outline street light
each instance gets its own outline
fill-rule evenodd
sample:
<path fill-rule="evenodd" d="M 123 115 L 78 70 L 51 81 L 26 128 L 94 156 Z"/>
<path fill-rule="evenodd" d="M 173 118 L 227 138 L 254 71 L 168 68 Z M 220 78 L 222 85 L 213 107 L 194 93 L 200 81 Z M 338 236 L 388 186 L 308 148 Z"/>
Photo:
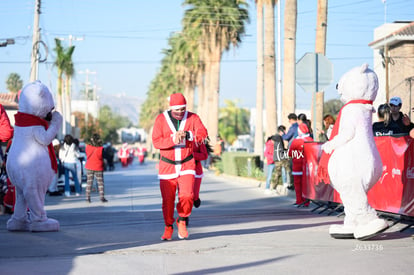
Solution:
<path fill-rule="evenodd" d="M 6 40 L 5 42 L 1 42 L 0 45 L 0 47 L 7 47 L 5 46 L 10 45 L 15 44 L 15 40 L 13 39 L 4 39 Z M 2 39 L 0 39 L 0 40 L 4 40 Z"/>

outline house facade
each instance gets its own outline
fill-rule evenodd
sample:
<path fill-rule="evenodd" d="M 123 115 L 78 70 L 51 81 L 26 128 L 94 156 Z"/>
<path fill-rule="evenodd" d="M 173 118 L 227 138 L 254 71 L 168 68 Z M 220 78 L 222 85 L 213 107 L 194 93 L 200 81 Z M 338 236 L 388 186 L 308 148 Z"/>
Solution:
<path fill-rule="evenodd" d="M 401 111 L 409 115 L 412 121 L 414 117 L 411 111 L 414 106 L 414 26 L 414 22 L 395 22 L 393 23 L 385 24 L 375 29 L 374 34 L 374 41 L 368 44 L 374 51 L 374 69 L 379 78 L 379 89 L 376 101 L 373 103 L 376 107 L 381 104 L 388 102 L 391 97 L 396 96 L 400 96 L 403 102 Z"/>

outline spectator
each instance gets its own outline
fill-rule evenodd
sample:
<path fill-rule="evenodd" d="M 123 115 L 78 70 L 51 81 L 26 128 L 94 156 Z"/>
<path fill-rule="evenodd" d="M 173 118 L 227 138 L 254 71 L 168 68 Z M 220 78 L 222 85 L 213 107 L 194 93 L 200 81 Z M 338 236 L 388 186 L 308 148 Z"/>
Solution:
<path fill-rule="evenodd" d="M 77 168 L 76 164 L 80 155 L 79 151 L 75 143 L 75 139 L 69 134 L 64 137 L 64 142 L 63 147 L 60 148 L 59 154 L 59 158 L 62 162 L 64 167 L 65 179 L 65 197 L 71 197 L 69 177 L 69 173 L 71 173 L 75 186 L 75 195 L 80 197 L 81 189 L 78 177 Z"/>
<path fill-rule="evenodd" d="M 374 136 L 378 136 L 391 135 L 400 133 L 400 127 L 398 127 L 396 123 L 391 123 L 391 110 L 390 106 L 386 103 L 384 104 L 379 105 L 377 112 L 378 120 L 378 122 L 373 123 L 373 132 Z"/>
<path fill-rule="evenodd" d="M 287 154 L 283 139 L 279 134 L 275 134 L 267 139 L 264 155 L 266 157 L 268 169 L 267 170 L 267 175 L 265 191 L 266 194 L 270 194 L 275 191 L 280 178 L 282 175 L 282 180 L 284 185 L 286 185 L 286 177 L 283 177 L 283 173 L 282 169 L 284 169 L 286 174 L 287 170 L 290 174 L 290 165 Z M 273 174 L 273 170 L 275 170 L 274 177 Z"/>
<path fill-rule="evenodd" d="M 100 137 L 100 135 L 95 133 L 92 137 L 89 144 L 87 144 L 85 149 L 87 161 L 85 166 L 87 173 L 87 177 L 86 196 L 87 202 L 91 202 L 90 194 L 92 185 L 95 177 L 98 184 L 98 188 L 101 202 L 106 203 L 107 201 L 104 195 L 104 183 L 103 172 L 104 168 L 103 153 L 103 143 Z"/>
<path fill-rule="evenodd" d="M 59 140 L 55 138 L 52 142 L 52 143 L 56 157 L 58 168 L 58 170 L 53 179 L 51 184 L 50 184 L 48 188 L 48 192 L 49 196 L 60 196 L 62 195 L 57 186 L 58 180 L 61 175 L 61 173 L 63 169 L 61 169 L 62 165 L 59 159 L 59 156 L 60 144 Z"/>
<path fill-rule="evenodd" d="M 290 143 L 289 144 L 293 141 L 293 139 L 297 137 L 298 133 L 298 128 L 297 115 L 293 113 L 292 113 L 288 115 L 289 124 L 290 123 L 291 125 L 287 133 L 282 135 L 282 139 L 285 140 L 286 140 Z"/>
<path fill-rule="evenodd" d="M 114 149 L 111 144 L 111 142 L 108 142 L 106 147 L 104 149 L 104 159 L 106 160 L 107 164 L 107 168 L 109 171 L 113 171 L 114 169 L 114 157 L 115 153 Z"/>
<path fill-rule="evenodd" d="M 335 124 L 335 120 L 333 116 L 329 114 L 328 114 L 324 116 L 323 121 L 324 126 L 324 130 L 322 130 L 318 131 L 319 135 L 322 135 L 322 138 L 319 138 L 323 141 L 328 141 L 330 138 L 334 124 Z"/>
<path fill-rule="evenodd" d="M 311 121 L 308 119 L 307 118 L 306 114 L 302 113 L 300 114 L 299 114 L 297 118 L 298 118 L 298 124 L 305 123 L 307 126 L 308 127 L 310 136 L 313 138 L 313 133 L 311 125 Z"/>
<path fill-rule="evenodd" d="M 308 127 L 303 123 L 299 125 L 298 135 L 293 141 L 289 149 L 289 155 L 292 159 L 292 172 L 295 190 L 296 196 L 296 201 L 293 205 L 300 205 L 304 204 L 305 207 L 309 206 L 309 202 L 304 199 L 302 192 L 302 186 L 303 164 L 303 152 L 304 142 L 313 141 L 313 140 L 310 136 Z"/>
<path fill-rule="evenodd" d="M 391 98 L 389 103 L 391 110 L 391 114 L 390 127 L 397 127 L 400 129 L 400 133 L 403 134 L 407 134 L 411 131 L 410 130 L 414 128 L 414 124 L 412 123 L 411 123 L 410 119 L 407 114 L 403 114 L 400 110 L 402 106 L 402 102 L 400 97 L 395 96 Z"/>
<path fill-rule="evenodd" d="M 2 142 L 6 142 L 13 137 L 13 133 L 14 131 L 10 124 L 10 121 L 8 117 L 7 113 L 4 108 L 3 105 L 0 104 L 0 141 Z"/>

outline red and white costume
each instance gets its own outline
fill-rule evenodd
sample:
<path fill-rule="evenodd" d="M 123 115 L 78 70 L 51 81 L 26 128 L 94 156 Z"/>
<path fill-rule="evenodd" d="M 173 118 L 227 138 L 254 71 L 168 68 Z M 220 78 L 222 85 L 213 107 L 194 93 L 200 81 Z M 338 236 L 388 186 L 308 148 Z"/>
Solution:
<path fill-rule="evenodd" d="M 153 144 L 155 148 L 160 150 L 161 159 L 159 165 L 159 172 L 160 186 L 162 198 L 162 207 L 165 224 L 169 226 L 174 224 L 174 208 L 176 191 L 178 187 L 178 196 L 179 200 L 176 206 L 179 217 L 184 218 L 190 216 L 193 205 L 193 192 L 195 172 L 195 160 L 193 156 L 193 149 L 196 143 L 201 143 L 207 138 L 207 131 L 200 119 L 197 115 L 186 110 L 183 117 L 179 122 L 178 130 L 187 132 L 188 137 L 179 144 L 175 144 L 174 140 L 177 134 L 177 130 L 167 110 L 156 117 L 152 137 Z M 183 100 L 182 105 L 178 105 L 178 107 L 186 107 L 185 98 L 180 94 Z M 176 107 L 172 102 L 170 99 L 170 108 Z"/>
<path fill-rule="evenodd" d="M 194 189 L 194 201 L 195 201 L 199 199 L 199 195 L 202 177 L 204 176 L 203 172 L 203 168 L 201 162 L 202 160 L 206 160 L 208 157 L 208 153 L 206 145 L 203 143 L 199 144 L 195 143 L 193 154 L 196 164 L 196 169 Z"/>
<path fill-rule="evenodd" d="M 141 145 L 139 146 L 138 147 L 135 152 L 135 156 L 139 157 L 138 158 L 139 163 L 142 164 L 144 163 L 145 156 L 146 150 L 147 152 L 146 148 Z"/>
<path fill-rule="evenodd" d="M 126 144 L 125 142 L 119 150 L 118 153 L 118 157 L 120 160 L 123 167 L 127 167 L 128 166 L 129 150 L 127 142 Z"/>
<path fill-rule="evenodd" d="M 303 154 L 303 150 L 304 142 L 309 141 L 314 141 L 310 136 L 308 127 L 303 123 L 298 126 L 298 135 L 292 142 L 289 148 L 289 155 L 292 159 L 292 172 L 295 190 L 296 196 L 296 204 L 302 204 L 305 200 L 302 195 L 302 186 L 303 164 L 304 159 Z M 308 204 L 305 205 L 308 206 Z"/>

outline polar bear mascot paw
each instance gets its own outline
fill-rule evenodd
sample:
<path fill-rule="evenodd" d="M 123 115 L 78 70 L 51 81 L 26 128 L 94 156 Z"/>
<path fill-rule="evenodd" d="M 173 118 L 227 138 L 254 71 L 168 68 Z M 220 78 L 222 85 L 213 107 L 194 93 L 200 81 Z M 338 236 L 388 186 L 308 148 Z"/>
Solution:
<path fill-rule="evenodd" d="M 51 143 L 57 134 L 62 124 L 62 117 L 59 112 L 54 111 L 54 102 L 53 97 L 48 88 L 39 81 L 35 81 L 26 85 L 22 90 L 19 100 L 19 109 L 15 117 L 15 122 L 14 135 L 8 155 L 8 159 L 6 167 L 9 178 L 16 188 L 16 200 L 14 212 L 12 216 L 7 223 L 7 229 L 10 231 L 31 231 L 35 232 L 50 231 L 59 231 L 59 222 L 53 219 L 48 218 L 44 209 L 45 194 L 57 171 L 57 163 L 52 144 Z"/>
<path fill-rule="evenodd" d="M 367 63 L 359 67 L 353 68 L 342 76 L 338 84 L 338 91 L 344 104 L 338 116 L 330 141 L 326 142 L 322 147 L 323 153 L 329 155 L 327 166 L 330 182 L 339 194 L 343 203 L 345 212 L 344 225 L 332 225 L 329 230 L 330 235 L 335 238 L 353 238 L 364 240 L 374 236 L 388 228 L 387 222 L 378 218 L 376 211 L 368 204 L 367 193 L 372 186 L 378 181 L 382 174 L 382 162 L 376 146 L 372 131 L 372 114 L 374 110 L 372 104 L 376 97 L 378 88 L 378 78 L 374 71 L 370 70 Z"/>

